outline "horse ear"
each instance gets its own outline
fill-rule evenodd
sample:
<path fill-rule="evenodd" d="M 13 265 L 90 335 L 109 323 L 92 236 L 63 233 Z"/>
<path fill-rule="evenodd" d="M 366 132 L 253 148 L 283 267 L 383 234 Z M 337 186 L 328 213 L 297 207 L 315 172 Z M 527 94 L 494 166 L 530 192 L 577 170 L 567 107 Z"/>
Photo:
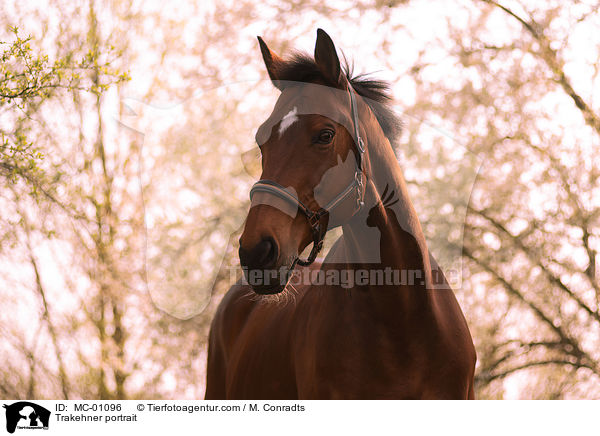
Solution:
<path fill-rule="evenodd" d="M 342 76 L 340 63 L 334 43 L 328 34 L 323 30 L 319 28 L 317 31 L 317 37 L 314 54 L 315 61 L 321 72 L 329 82 L 338 87 L 344 84 Z"/>
<path fill-rule="evenodd" d="M 277 88 L 282 89 L 279 82 L 278 72 L 280 68 L 284 62 L 282 58 L 277 55 L 277 54 L 270 50 L 264 41 L 260 36 L 257 36 L 259 43 L 264 62 L 269 76 L 273 83 Z"/>

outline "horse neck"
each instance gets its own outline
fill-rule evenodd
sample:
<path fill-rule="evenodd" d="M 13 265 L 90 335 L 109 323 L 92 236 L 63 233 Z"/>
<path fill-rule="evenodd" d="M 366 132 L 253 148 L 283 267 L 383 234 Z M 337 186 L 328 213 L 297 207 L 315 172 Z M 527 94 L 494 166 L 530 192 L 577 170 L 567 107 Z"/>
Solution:
<path fill-rule="evenodd" d="M 432 283 L 429 257 L 424 235 L 414 208 L 409 198 L 407 188 L 399 166 L 388 140 L 378 126 L 367 132 L 367 146 L 369 151 L 370 173 L 365 194 L 365 207 L 343 226 L 345 263 L 352 269 L 380 270 L 391 269 L 401 279 L 402 285 L 383 286 L 379 284 L 368 284 L 368 292 L 373 296 L 383 296 L 387 301 L 391 298 L 402 304 L 414 307 L 417 301 L 422 303 L 428 300 L 430 293 L 426 292 Z M 388 196 L 393 190 L 394 196 L 390 201 L 399 200 L 388 208 L 380 200 L 385 190 Z"/>

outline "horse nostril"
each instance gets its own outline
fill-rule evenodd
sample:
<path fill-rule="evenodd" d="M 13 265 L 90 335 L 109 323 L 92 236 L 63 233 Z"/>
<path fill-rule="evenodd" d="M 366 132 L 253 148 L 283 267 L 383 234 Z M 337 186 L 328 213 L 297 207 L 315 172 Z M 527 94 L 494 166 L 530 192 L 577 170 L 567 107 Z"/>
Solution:
<path fill-rule="evenodd" d="M 251 269 L 266 269 L 274 266 L 278 256 L 278 251 L 277 246 L 273 239 L 269 237 L 261 240 L 256 246 L 249 250 L 245 250 L 240 246 L 239 252 L 241 264 Z"/>
<path fill-rule="evenodd" d="M 256 254 L 257 258 L 256 261 L 258 265 L 262 265 L 264 266 L 270 263 L 273 258 L 274 252 L 274 244 L 268 239 L 261 241 L 256 248 L 257 250 Z"/>

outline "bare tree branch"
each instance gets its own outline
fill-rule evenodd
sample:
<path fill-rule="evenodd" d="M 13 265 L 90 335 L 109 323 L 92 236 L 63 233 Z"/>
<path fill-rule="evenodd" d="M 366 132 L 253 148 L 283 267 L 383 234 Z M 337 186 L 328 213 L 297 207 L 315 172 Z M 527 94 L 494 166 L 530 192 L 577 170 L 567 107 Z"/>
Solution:
<path fill-rule="evenodd" d="M 595 311 L 590 307 L 556 275 L 551 272 L 546 264 L 541 259 L 534 255 L 533 251 L 523 243 L 523 241 L 518 237 L 514 235 L 502 224 L 484 211 L 469 207 L 469 211 L 474 213 L 488 221 L 499 231 L 513 242 L 529 259 L 532 263 L 539 267 L 549 281 L 556 286 L 572 299 L 593 318 L 600 323 L 600 314 L 597 310 Z"/>
<path fill-rule="evenodd" d="M 594 370 L 594 369 L 587 365 L 580 362 L 572 362 L 567 360 L 555 359 L 545 359 L 547 360 L 534 361 L 515 366 L 505 370 L 495 373 L 490 373 L 480 372 L 476 377 L 476 382 L 481 383 L 483 382 L 488 383 L 494 380 L 501 379 L 516 372 L 534 367 L 550 365 L 556 365 L 571 366 L 575 368 L 584 368 Z"/>
<path fill-rule="evenodd" d="M 542 27 L 529 16 L 527 20 L 521 17 L 509 8 L 493 0 L 480 0 L 483 2 L 494 6 L 500 9 L 520 23 L 527 31 L 540 44 L 540 49 L 537 55 L 549 68 L 554 76 L 554 80 L 562 87 L 564 91 L 573 101 L 582 114 L 586 123 L 600 135 L 600 118 L 578 93 L 574 89 L 570 81 L 567 77 L 564 71 L 563 64 L 556 51 L 551 48 L 548 40 L 540 30 Z"/>
<path fill-rule="evenodd" d="M 541 308 L 528 298 L 493 268 L 493 267 L 483 260 L 475 256 L 467 247 L 463 247 L 463 255 L 474 262 L 495 278 L 504 288 L 509 294 L 516 298 L 530 308 L 536 316 L 548 326 L 553 331 L 557 334 L 563 344 L 568 344 L 571 348 L 569 354 L 573 356 L 580 362 L 582 362 L 596 373 L 600 373 L 592 358 L 581 348 L 577 341 L 573 338 L 560 326 L 554 323 L 550 317 Z"/>

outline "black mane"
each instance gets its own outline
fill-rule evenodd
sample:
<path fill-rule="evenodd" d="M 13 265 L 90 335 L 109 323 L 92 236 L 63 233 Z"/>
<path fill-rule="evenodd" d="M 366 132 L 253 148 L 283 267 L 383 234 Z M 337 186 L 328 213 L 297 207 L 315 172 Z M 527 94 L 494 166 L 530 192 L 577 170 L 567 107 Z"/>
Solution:
<path fill-rule="evenodd" d="M 343 67 L 344 74 L 356 92 L 364 98 L 376 117 L 385 135 L 393 146 L 395 146 L 401 132 L 402 122 L 390 106 L 392 99 L 388 82 L 368 78 L 365 74 L 353 76 L 352 68 L 345 59 Z M 322 74 L 314 60 L 304 53 L 295 53 L 290 59 L 286 59 L 285 63 L 279 66 L 277 72 L 278 80 L 308 83 L 323 83 L 332 86 Z"/>

